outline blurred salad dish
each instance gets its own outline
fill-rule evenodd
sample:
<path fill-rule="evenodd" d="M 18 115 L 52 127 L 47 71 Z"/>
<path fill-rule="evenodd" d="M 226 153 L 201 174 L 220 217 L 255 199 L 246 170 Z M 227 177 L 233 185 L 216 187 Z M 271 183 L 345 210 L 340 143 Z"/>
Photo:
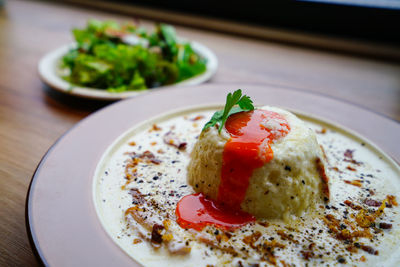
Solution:
<path fill-rule="evenodd" d="M 143 29 L 131 23 L 121 25 L 112 21 L 101 22 L 96 20 L 90 20 L 85 29 L 76 29 L 72 31 L 77 44 L 76 48 L 72 49 L 63 57 L 62 68 L 68 69 L 68 74 L 62 77 L 72 84 L 118 92 L 130 90 L 141 90 L 175 83 L 192 77 L 202 73 L 206 70 L 206 59 L 195 52 L 189 43 L 179 43 L 173 27 L 165 24 L 157 24 L 154 32 L 149 34 Z"/>
<path fill-rule="evenodd" d="M 47 54 L 39 63 L 39 73 L 43 81 L 55 89 L 85 97 L 108 99 L 117 99 L 132 96 L 151 88 L 174 85 L 195 85 L 206 81 L 216 72 L 217 60 L 214 54 L 206 47 L 198 43 L 177 37 L 174 27 L 163 23 L 156 24 L 153 32 L 149 32 L 133 23 L 120 24 L 113 21 L 107 21 L 89 20 L 86 27 L 82 29 L 72 29 L 75 43 L 60 48 Z"/>

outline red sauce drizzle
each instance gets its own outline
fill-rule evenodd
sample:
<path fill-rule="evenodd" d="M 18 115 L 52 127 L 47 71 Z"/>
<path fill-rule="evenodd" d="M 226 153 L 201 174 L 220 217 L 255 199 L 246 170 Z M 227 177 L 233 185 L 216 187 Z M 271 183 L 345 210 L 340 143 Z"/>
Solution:
<path fill-rule="evenodd" d="M 254 170 L 261 167 L 273 158 L 273 152 L 270 145 L 273 141 L 285 136 L 290 131 L 290 127 L 284 117 L 274 112 L 263 110 L 256 110 L 248 112 L 242 112 L 231 115 L 226 122 L 225 127 L 231 137 L 225 145 L 223 153 L 223 163 L 221 173 L 221 181 L 219 186 L 217 200 L 209 200 L 205 198 L 203 194 L 195 194 L 186 196 L 179 201 L 176 209 L 177 221 L 180 226 L 184 228 L 191 228 L 200 230 L 207 225 L 213 225 L 219 228 L 225 229 L 236 228 L 255 220 L 254 216 L 240 210 L 240 206 L 245 197 L 249 182 Z"/>
<path fill-rule="evenodd" d="M 215 201 L 208 199 L 201 193 L 184 196 L 179 202 L 176 209 L 177 221 L 182 228 L 192 228 L 196 230 L 201 230 L 208 225 L 213 225 L 221 229 L 228 230 L 233 228 L 237 228 L 255 220 L 253 216 L 240 210 L 234 211 L 228 211 L 223 209 L 224 207 L 220 205 Z"/>

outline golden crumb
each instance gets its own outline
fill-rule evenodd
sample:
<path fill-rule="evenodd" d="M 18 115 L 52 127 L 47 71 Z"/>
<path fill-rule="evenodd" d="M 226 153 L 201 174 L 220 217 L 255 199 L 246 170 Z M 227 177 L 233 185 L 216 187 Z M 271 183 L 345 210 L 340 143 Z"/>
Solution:
<path fill-rule="evenodd" d="M 142 242 L 142 240 L 137 238 L 136 237 L 133 241 L 133 244 L 137 244 Z"/>
<path fill-rule="evenodd" d="M 355 186 L 360 187 L 362 186 L 362 181 L 360 180 L 351 180 L 353 181 L 348 180 L 344 180 L 345 183 Z"/>

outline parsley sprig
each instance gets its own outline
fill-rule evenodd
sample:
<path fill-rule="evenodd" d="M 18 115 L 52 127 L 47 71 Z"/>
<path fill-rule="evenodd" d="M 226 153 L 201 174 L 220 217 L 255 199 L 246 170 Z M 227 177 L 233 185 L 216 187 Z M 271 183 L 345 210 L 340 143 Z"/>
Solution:
<path fill-rule="evenodd" d="M 215 112 L 210 120 L 205 125 L 202 130 L 203 131 L 218 124 L 219 126 L 218 132 L 220 133 L 226 121 L 230 115 L 244 111 L 249 111 L 254 110 L 253 102 L 248 95 L 242 95 L 242 91 L 243 90 L 239 89 L 227 95 L 226 103 L 224 109 Z"/>

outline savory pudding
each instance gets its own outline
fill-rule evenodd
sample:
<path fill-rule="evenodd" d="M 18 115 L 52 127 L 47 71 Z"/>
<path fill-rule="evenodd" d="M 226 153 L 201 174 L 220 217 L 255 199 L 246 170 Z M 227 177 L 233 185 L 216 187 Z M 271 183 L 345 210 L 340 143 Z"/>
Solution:
<path fill-rule="evenodd" d="M 318 204 L 329 197 L 329 193 L 323 163 L 323 155 L 316 138 L 315 133 L 293 114 L 281 109 L 270 107 L 264 107 L 257 110 L 239 113 L 230 116 L 219 135 L 217 127 L 212 127 L 202 132 L 191 153 L 191 160 L 188 167 L 188 182 L 196 192 L 202 192 L 205 196 L 224 204 L 228 207 L 235 209 L 239 208 L 259 218 L 283 218 L 288 219 L 289 215 L 301 215 L 305 210 Z"/>

